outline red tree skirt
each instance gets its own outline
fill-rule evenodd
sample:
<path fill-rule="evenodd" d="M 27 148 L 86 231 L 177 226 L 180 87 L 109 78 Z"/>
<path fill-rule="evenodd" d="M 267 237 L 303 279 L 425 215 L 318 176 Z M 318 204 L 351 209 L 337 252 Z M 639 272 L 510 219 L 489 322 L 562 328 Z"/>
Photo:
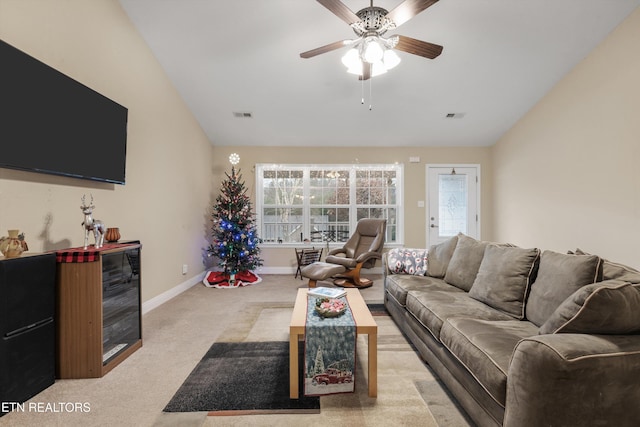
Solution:
<path fill-rule="evenodd" d="M 229 281 L 230 275 L 220 271 L 210 271 L 205 274 L 203 281 L 203 284 L 208 287 L 221 288 L 235 288 L 258 283 L 262 280 L 258 275 L 250 271 L 244 271 L 235 274 L 235 283 L 231 284 Z"/>

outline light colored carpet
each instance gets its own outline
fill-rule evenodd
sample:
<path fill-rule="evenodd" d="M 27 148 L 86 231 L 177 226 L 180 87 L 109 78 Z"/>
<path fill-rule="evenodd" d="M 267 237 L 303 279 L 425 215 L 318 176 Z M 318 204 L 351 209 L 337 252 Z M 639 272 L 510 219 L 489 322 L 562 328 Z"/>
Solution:
<path fill-rule="evenodd" d="M 297 289 L 306 287 L 306 282 L 283 275 L 266 275 L 259 284 L 237 289 L 213 289 L 199 284 L 145 315 L 143 319 L 143 347 L 101 379 L 60 380 L 28 402 L 34 404 L 85 402 L 89 412 L 24 411 L 10 413 L 0 419 L 0 426 L 151 426 L 155 427 L 174 426 L 323 426 L 402 426 L 465 427 L 470 425 L 389 317 L 376 316 L 379 328 L 378 351 L 378 399 L 367 397 L 367 348 L 365 335 L 358 338 L 358 366 L 355 393 L 321 397 L 321 414 L 207 417 L 205 413 L 164 413 L 161 411 L 214 341 L 288 341 L 288 327 Z M 381 277 L 367 276 L 375 279 L 374 286 L 360 291 L 368 303 L 381 303 L 383 298 Z"/>

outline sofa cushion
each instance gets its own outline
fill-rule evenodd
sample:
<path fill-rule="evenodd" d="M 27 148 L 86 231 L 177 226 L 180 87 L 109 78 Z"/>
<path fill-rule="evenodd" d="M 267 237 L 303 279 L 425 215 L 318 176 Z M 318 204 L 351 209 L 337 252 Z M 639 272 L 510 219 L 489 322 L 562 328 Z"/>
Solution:
<path fill-rule="evenodd" d="M 535 280 L 540 254 L 540 249 L 526 249 L 515 247 L 500 246 L 491 244 L 486 247 L 485 253 L 472 287 L 469 292 L 469 296 L 513 316 L 518 319 L 524 319 L 524 300 L 531 284 Z"/>
<path fill-rule="evenodd" d="M 402 305 L 406 305 L 406 301 L 408 292 L 414 290 L 438 290 L 454 292 L 463 292 L 462 290 L 446 283 L 441 279 L 422 276 L 415 276 L 403 274 L 397 275 L 390 275 L 386 277 L 385 282 L 386 291 L 391 295 Z"/>
<path fill-rule="evenodd" d="M 640 290 L 628 282 L 617 280 L 609 280 L 584 286 L 576 291 L 562 303 L 539 329 L 539 334 L 560 333 L 615 334 L 631 334 L 640 332 Z"/>
<path fill-rule="evenodd" d="M 470 290 L 476 277 L 483 258 L 485 249 L 489 242 L 479 241 L 463 234 L 459 234 L 457 243 L 451 259 L 447 267 L 446 273 L 444 277 L 445 281 L 466 291 Z"/>
<path fill-rule="evenodd" d="M 515 347 L 521 339 L 537 335 L 537 327 L 530 322 L 514 320 L 498 321 L 491 321 L 467 318 L 452 318 L 445 321 L 441 331 L 441 342 L 466 368 L 479 382 L 497 403 L 504 407 L 506 399 L 506 392 L 507 374 L 511 356 Z"/>
<path fill-rule="evenodd" d="M 635 284 L 640 284 L 640 272 L 630 267 L 607 260 L 604 260 L 603 265 L 603 280 L 609 280 L 613 279 L 626 281 Z"/>
<path fill-rule="evenodd" d="M 432 277 L 443 278 L 445 275 L 449 264 L 457 244 L 458 236 L 454 236 L 449 239 L 441 243 L 430 246 L 428 250 L 427 265 L 427 275 Z"/>
<path fill-rule="evenodd" d="M 603 280 L 617 279 L 627 281 L 636 284 L 640 284 L 640 271 L 637 270 L 625 265 L 613 262 L 603 258 Z M 575 254 L 580 255 L 591 255 L 577 247 Z"/>
<path fill-rule="evenodd" d="M 547 250 L 541 254 L 539 269 L 536 280 L 532 285 L 529 297 L 526 303 L 526 317 L 537 326 L 541 326 L 547 320 L 560 304 L 579 288 L 585 285 L 596 282 L 602 278 L 601 259 L 594 255 L 577 255 L 563 254 Z"/>
<path fill-rule="evenodd" d="M 393 248 L 387 252 L 386 257 L 387 267 L 389 271 L 395 274 L 399 274 L 404 272 L 404 248 Z"/>
<path fill-rule="evenodd" d="M 450 318 L 459 317 L 467 317 L 488 320 L 512 320 L 512 317 L 504 313 L 474 299 L 470 298 L 466 292 L 451 292 L 436 290 L 423 291 L 417 290 L 413 290 L 408 292 L 406 300 L 406 307 L 409 313 L 413 315 L 436 339 L 440 340 L 440 332 L 444 321 Z"/>

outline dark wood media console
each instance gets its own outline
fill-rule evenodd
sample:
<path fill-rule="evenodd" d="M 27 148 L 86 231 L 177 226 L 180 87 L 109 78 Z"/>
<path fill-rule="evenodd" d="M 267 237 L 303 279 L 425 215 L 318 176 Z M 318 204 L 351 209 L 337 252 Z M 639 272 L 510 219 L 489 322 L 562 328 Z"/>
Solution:
<path fill-rule="evenodd" d="M 95 378 L 102 377 L 142 346 L 141 303 L 140 287 L 141 283 L 140 264 L 141 246 L 138 242 L 126 244 L 106 244 L 104 248 L 97 250 L 91 247 L 85 252 L 79 249 L 59 251 L 57 255 L 57 349 L 56 374 L 58 378 Z"/>

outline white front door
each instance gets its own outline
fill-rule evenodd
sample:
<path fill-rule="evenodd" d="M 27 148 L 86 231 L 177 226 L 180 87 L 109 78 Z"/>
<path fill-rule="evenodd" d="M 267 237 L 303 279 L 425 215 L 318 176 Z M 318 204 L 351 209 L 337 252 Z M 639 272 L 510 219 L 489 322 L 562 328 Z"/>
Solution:
<path fill-rule="evenodd" d="M 427 213 L 427 242 L 428 246 L 439 243 L 461 232 L 473 238 L 480 239 L 479 214 L 479 165 L 427 165 L 427 198 L 428 202 Z"/>

